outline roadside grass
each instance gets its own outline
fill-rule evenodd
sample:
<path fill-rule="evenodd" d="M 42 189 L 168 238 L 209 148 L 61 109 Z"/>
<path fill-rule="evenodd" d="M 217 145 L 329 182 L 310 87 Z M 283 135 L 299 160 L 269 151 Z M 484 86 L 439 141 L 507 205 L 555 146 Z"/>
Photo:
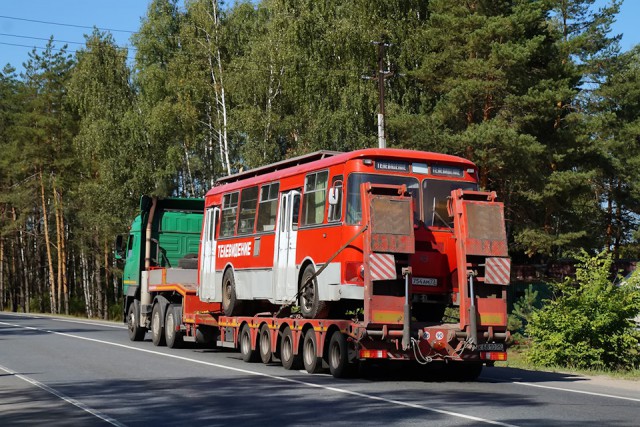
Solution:
<path fill-rule="evenodd" d="M 553 367 L 535 365 L 528 361 L 526 357 L 526 347 L 520 346 L 508 348 L 508 360 L 503 362 L 496 362 L 495 367 L 507 367 L 528 370 L 575 374 L 594 377 L 597 376 L 602 376 L 616 379 L 636 381 L 640 381 L 640 368 L 628 371 L 615 371 L 591 369 L 590 370 L 578 369 L 565 366 L 557 366 Z"/>

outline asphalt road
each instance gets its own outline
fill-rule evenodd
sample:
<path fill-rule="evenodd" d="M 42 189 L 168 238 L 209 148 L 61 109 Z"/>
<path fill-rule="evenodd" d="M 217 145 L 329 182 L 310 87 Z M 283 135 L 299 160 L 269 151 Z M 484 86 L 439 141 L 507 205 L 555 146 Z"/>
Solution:
<path fill-rule="evenodd" d="M 478 381 L 473 383 L 438 382 L 409 370 L 388 370 L 380 374 L 371 371 L 365 379 L 337 380 L 328 375 L 310 375 L 305 372 L 284 370 L 280 365 L 244 364 L 237 353 L 224 350 L 190 348 L 174 349 L 153 346 L 149 338 L 144 342 L 130 342 L 124 326 L 116 323 L 5 313 L 0 312 L 0 426 L 65 425 L 81 426 L 242 425 L 280 426 L 309 425 L 384 425 L 455 426 L 463 425 L 562 426 L 640 426 L 640 382 L 595 380 L 585 377 L 562 374 L 534 372 L 508 368 L 486 368 Z"/>

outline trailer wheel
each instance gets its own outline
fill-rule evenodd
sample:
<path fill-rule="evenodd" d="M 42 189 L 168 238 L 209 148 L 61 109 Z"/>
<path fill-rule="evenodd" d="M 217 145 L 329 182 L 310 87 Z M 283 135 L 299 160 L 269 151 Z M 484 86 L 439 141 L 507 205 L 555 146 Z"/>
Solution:
<path fill-rule="evenodd" d="M 222 284 L 222 304 L 223 310 L 226 316 L 236 316 L 240 314 L 242 304 L 237 298 L 235 282 L 233 273 L 231 269 L 228 269 L 224 274 Z"/>
<path fill-rule="evenodd" d="M 146 332 L 146 328 L 140 327 L 139 324 L 139 311 L 136 307 L 136 304 L 134 300 L 129 306 L 127 314 L 127 324 L 129 339 L 132 341 L 141 341 L 144 339 Z"/>
<path fill-rule="evenodd" d="M 349 364 L 348 355 L 348 346 L 346 338 L 342 332 L 338 330 L 333 333 L 330 340 L 328 352 L 328 363 L 331 374 L 336 378 L 344 378 L 350 375 L 353 365 Z"/>
<path fill-rule="evenodd" d="M 261 328 L 260 328 L 258 341 L 260 358 L 263 363 L 266 364 L 270 363 L 272 358 L 271 343 L 270 332 L 269 328 L 267 324 L 263 324 Z"/>
<path fill-rule="evenodd" d="M 151 326 L 152 332 L 152 341 L 155 346 L 165 346 L 165 341 L 164 328 L 162 324 L 162 318 L 160 304 L 155 304 L 153 308 L 152 315 L 152 322 Z"/>
<path fill-rule="evenodd" d="M 259 357 L 258 351 L 251 348 L 251 333 L 250 328 L 246 323 L 242 328 L 240 332 L 239 345 L 242 356 L 243 362 L 254 363 L 258 361 Z"/>
<path fill-rule="evenodd" d="M 310 319 L 325 318 L 329 313 L 329 307 L 327 303 L 319 300 L 318 284 L 316 278 L 310 279 L 315 273 L 313 265 L 308 265 L 305 269 L 301 278 L 300 286 L 304 286 L 300 291 L 299 305 L 301 314 L 306 318 Z M 303 285 L 308 282 L 310 282 L 305 286 Z"/>
<path fill-rule="evenodd" d="M 177 348 L 181 347 L 183 340 L 183 334 L 175 329 L 181 324 L 181 306 L 174 304 L 170 304 L 167 308 L 165 323 L 165 338 L 167 347 L 172 348 Z"/>
<path fill-rule="evenodd" d="M 311 327 L 305 334 L 303 344 L 303 362 L 304 366 L 308 373 L 312 374 L 319 373 L 322 369 L 322 359 L 317 356 L 317 344 L 315 331 Z"/>
<path fill-rule="evenodd" d="M 298 354 L 294 354 L 294 349 L 293 338 L 292 334 L 291 329 L 287 326 L 282 333 L 280 349 L 280 354 L 281 360 L 283 367 L 287 370 L 297 370 L 302 367 L 302 363 L 300 351 Z"/>

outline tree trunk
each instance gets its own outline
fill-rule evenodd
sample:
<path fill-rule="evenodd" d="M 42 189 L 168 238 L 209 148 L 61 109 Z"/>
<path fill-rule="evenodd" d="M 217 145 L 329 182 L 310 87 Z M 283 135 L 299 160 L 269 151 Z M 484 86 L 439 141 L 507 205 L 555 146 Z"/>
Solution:
<path fill-rule="evenodd" d="M 17 241 L 13 240 L 12 245 L 12 249 L 10 273 L 10 285 L 9 292 L 10 290 L 11 310 L 13 312 L 17 312 L 18 306 L 18 291 L 19 287 L 18 280 L 18 276 L 16 264 L 17 256 L 16 242 Z M 13 212 L 15 216 L 15 209 Z"/>
<path fill-rule="evenodd" d="M 0 311 L 3 311 L 5 308 L 5 304 L 6 300 L 5 296 L 4 275 L 4 239 L 0 237 Z"/>
<path fill-rule="evenodd" d="M 62 303 L 62 297 L 64 300 L 64 310 L 65 314 L 69 315 L 69 299 L 66 264 L 67 263 L 66 248 L 65 226 L 63 209 L 62 192 L 58 192 L 54 184 L 54 195 L 57 233 L 58 253 L 58 312 L 61 312 L 60 306 Z"/>
<path fill-rule="evenodd" d="M 81 249 L 80 256 L 80 260 L 82 276 L 82 287 L 84 296 L 85 306 L 85 312 L 88 318 L 93 318 L 93 308 L 91 287 L 89 273 L 89 264 L 84 249 Z"/>
<path fill-rule="evenodd" d="M 40 171 L 39 174 L 40 182 L 41 196 L 43 219 L 45 242 L 49 272 L 49 277 L 51 313 L 56 314 L 57 301 L 56 300 L 56 288 L 55 275 L 51 250 L 51 245 L 49 233 L 48 216 L 46 205 L 44 182 L 42 171 Z"/>
<path fill-rule="evenodd" d="M 211 0 L 212 14 L 211 18 L 214 26 L 214 40 L 215 46 L 212 46 L 212 42 L 210 34 L 205 31 L 207 43 L 207 55 L 211 79 L 216 101 L 216 106 L 218 118 L 218 135 L 220 154 L 220 159 L 228 176 L 231 174 L 231 169 L 229 155 L 227 127 L 228 129 L 227 118 L 227 111 L 225 89 L 223 79 L 223 73 L 219 41 L 220 24 L 218 6 L 218 0 Z M 212 55 L 215 56 L 216 65 L 213 62 Z M 217 67 L 218 76 L 216 76 L 216 69 Z"/>
<path fill-rule="evenodd" d="M 109 304 L 111 300 L 110 295 L 109 287 L 110 281 L 109 256 L 109 250 L 106 238 L 103 243 L 103 250 L 104 272 L 104 287 L 106 296 L 104 301 L 105 309 L 105 319 L 108 319 L 109 315 Z"/>
<path fill-rule="evenodd" d="M 55 185 L 55 178 L 52 184 L 53 188 L 54 208 L 54 213 L 56 225 L 56 247 L 58 248 L 57 265 L 57 303 L 56 310 L 59 314 L 63 311 L 61 309 L 62 293 L 62 266 L 61 247 L 62 245 L 61 240 L 62 236 L 61 229 L 62 225 L 61 222 L 59 209 L 58 204 L 57 191 Z"/>
<path fill-rule="evenodd" d="M 26 313 L 30 311 L 30 297 L 29 288 L 28 271 L 25 253 L 25 247 L 26 247 L 23 229 L 23 225 L 18 226 L 18 233 L 17 235 L 18 239 L 17 250 L 19 253 L 18 264 L 13 264 L 18 266 L 19 270 L 14 269 L 14 273 L 16 282 L 17 290 L 16 295 L 19 295 L 19 304 L 21 304 L 24 312 Z M 12 207 L 12 218 L 15 224 L 17 221 L 17 213 L 15 207 Z"/>
<path fill-rule="evenodd" d="M 94 256 L 94 266 L 95 270 L 93 275 L 94 279 L 94 284 L 95 298 L 97 309 L 96 315 L 100 318 L 104 318 L 104 298 L 101 280 L 102 279 L 100 259 L 100 256 Z M 97 236 L 94 243 L 96 248 L 98 251 L 100 246 Z"/>

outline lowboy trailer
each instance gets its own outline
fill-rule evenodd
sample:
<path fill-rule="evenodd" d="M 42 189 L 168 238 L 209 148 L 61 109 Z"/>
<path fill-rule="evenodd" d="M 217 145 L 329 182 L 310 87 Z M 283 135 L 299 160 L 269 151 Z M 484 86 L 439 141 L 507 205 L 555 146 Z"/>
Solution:
<path fill-rule="evenodd" d="M 422 364 L 439 364 L 463 380 L 476 379 L 483 366 L 506 359 L 507 328 L 506 293 L 510 272 L 503 208 L 493 192 L 478 191 L 476 165 L 458 157 L 395 149 L 370 149 L 347 153 L 319 152 L 222 179 L 195 209 L 193 200 L 175 199 L 170 200 L 143 199 L 140 218 L 135 219 L 126 252 L 120 238 L 116 253 L 136 262 L 139 275 L 125 267 L 125 318 L 131 340 L 140 340 L 150 330 L 154 345 L 180 346 L 185 340 L 239 349 L 244 361 L 270 363 L 278 359 L 285 369 L 304 369 L 313 374 L 327 367 L 335 378 L 350 375 L 359 363 L 370 360 L 413 361 Z M 195 225 L 185 222 L 186 216 L 202 223 L 197 254 L 188 255 Z M 183 247 L 179 267 L 161 259 L 168 247 Z M 453 309 L 459 318 L 451 322 L 444 313 Z"/>

